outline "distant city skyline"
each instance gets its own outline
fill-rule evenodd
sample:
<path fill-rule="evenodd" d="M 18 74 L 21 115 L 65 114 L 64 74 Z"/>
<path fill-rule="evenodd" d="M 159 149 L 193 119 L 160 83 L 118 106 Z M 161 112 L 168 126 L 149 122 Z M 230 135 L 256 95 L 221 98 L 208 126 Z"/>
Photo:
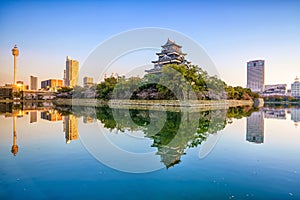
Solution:
<path fill-rule="evenodd" d="M 91 51 L 99 44 L 114 35 L 132 29 L 146 27 L 159 27 L 171 29 L 178 31 L 190 37 L 203 47 L 214 62 L 221 78 L 229 85 L 240 85 L 246 88 L 246 62 L 253 60 L 265 60 L 265 84 L 286 84 L 290 87 L 296 76 L 300 77 L 300 60 L 298 59 L 300 50 L 299 26 L 300 12 L 300 2 L 294 1 L 250 1 L 246 2 L 232 1 L 190 1 L 186 2 L 176 1 L 153 1 L 145 2 L 131 1 L 127 2 L 117 1 L 104 1 L 100 2 L 92 1 L 44 1 L 19 1 L 6 1 L 0 3 L 0 27 L 2 31 L 0 41 L 0 85 L 13 82 L 13 57 L 10 52 L 16 43 L 20 51 L 18 59 L 17 79 L 29 85 L 31 75 L 37 76 L 39 80 L 56 79 L 63 79 L 63 71 L 65 67 L 65 57 L 69 55 L 83 64 Z M 131 63 L 123 63 L 117 73 L 121 75 L 126 73 L 126 69 Z M 171 12 L 165 9 L 171 4 L 178 9 Z M 89 74 L 97 82 L 99 77 Z M 148 60 L 150 65 L 155 55 Z"/>

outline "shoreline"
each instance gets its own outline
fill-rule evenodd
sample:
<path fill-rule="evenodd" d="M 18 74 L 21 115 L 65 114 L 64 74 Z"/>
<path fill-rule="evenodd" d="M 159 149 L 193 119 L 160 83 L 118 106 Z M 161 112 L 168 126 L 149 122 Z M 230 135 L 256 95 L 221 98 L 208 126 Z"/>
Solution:
<path fill-rule="evenodd" d="M 202 100 L 194 101 L 196 100 L 181 102 L 178 100 L 114 100 L 106 101 L 94 99 L 56 99 L 52 101 L 54 105 L 59 106 L 82 106 L 89 107 L 108 106 L 112 108 L 125 108 L 134 109 L 140 108 L 156 110 L 163 109 L 170 110 L 168 109 L 174 110 L 174 108 L 181 109 L 226 109 L 230 107 L 247 106 L 253 106 L 254 102 L 251 100 Z"/>
<path fill-rule="evenodd" d="M 11 103 L 18 102 L 22 103 L 26 102 L 24 103 L 30 102 L 28 103 L 33 103 L 37 102 L 35 103 L 47 102 L 51 102 L 54 100 L 14 100 L 8 99 L 6 100 L 0 99 L 0 103 Z"/>
<path fill-rule="evenodd" d="M 110 108 L 123 109 L 137 109 L 154 110 L 177 111 L 185 111 L 194 112 L 212 110 L 227 109 L 231 107 L 242 107 L 244 106 L 255 107 L 255 102 L 251 100 L 193 100 L 182 102 L 178 100 L 112 100 L 106 101 L 95 99 L 69 99 L 57 98 L 59 99 L 47 100 L 16 100 L 18 101 L 10 100 L 0 100 L 0 103 L 12 103 L 16 102 L 21 103 L 50 103 L 54 106 L 62 107 L 66 106 L 79 107 L 96 107 L 109 106 Z"/>

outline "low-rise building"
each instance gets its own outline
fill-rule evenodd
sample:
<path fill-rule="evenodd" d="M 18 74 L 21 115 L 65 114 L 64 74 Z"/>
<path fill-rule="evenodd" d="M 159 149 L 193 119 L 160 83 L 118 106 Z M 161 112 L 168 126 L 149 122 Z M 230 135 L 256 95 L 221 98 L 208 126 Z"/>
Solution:
<path fill-rule="evenodd" d="M 53 91 L 57 91 L 57 89 L 61 88 L 63 85 L 63 80 L 57 79 L 47 79 L 49 80 L 41 81 L 41 88 L 44 90 Z"/>
<path fill-rule="evenodd" d="M 13 89 L 13 87 L 11 86 L 0 86 L 0 99 L 12 99 Z"/>
<path fill-rule="evenodd" d="M 272 96 L 276 95 L 283 96 L 287 95 L 287 84 L 275 84 L 273 85 L 265 85 L 265 89 L 263 93 L 260 95 L 267 96 Z"/>

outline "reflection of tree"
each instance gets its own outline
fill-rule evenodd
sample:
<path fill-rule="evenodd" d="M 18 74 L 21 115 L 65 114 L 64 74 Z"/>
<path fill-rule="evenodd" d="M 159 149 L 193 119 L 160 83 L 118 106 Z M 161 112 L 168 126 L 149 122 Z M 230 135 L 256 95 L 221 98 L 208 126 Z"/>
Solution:
<path fill-rule="evenodd" d="M 116 123 L 116 122 L 113 117 L 112 110 L 110 108 L 106 107 L 98 107 L 97 110 L 97 114 L 96 114 L 98 121 L 99 119 L 102 124 L 103 124 L 105 128 L 111 129 L 115 129 L 117 124 Z"/>
<path fill-rule="evenodd" d="M 232 119 L 232 118 L 241 119 L 243 117 L 247 117 L 251 116 L 252 113 L 259 110 L 258 108 L 251 107 L 247 107 L 248 106 L 244 107 L 233 107 L 228 109 L 227 114 L 227 118 Z"/>
<path fill-rule="evenodd" d="M 195 147 L 199 145 L 204 141 L 205 141 L 209 134 L 215 133 L 223 129 L 226 124 L 225 115 L 219 114 L 223 111 L 208 111 L 199 113 L 179 112 L 152 111 L 146 110 L 130 110 L 128 113 L 126 110 L 118 109 L 111 109 L 107 107 L 97 108 L 97 117 L 104 125 L 104 127 L 111 129 L 116 129 L 122 131 L 127 130 L 131 131 L 142 130 L 146 137 L 153 139 L 153 143 L 152 146 L 158 148 L 157 155 L 161 155 L 161 160 L 167 168 L 172 166 L 180 162 L 180 157 L 185 153 L 185 149 L 191 147 Z M 166 115 L 166 119 L 162 120 L 161 115 Z M 114 116 L 118 116 L 118 121 L 115 120 Z"/>

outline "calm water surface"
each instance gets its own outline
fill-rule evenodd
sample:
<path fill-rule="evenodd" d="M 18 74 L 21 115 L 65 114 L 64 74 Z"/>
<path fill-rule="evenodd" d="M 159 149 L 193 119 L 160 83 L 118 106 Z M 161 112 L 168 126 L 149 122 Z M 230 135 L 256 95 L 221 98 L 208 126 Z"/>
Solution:
<path fill-rule="evenodd" d="M 90 198 L 121 199 L 210 199 L 300 199 L 300 127 L 296 127 L 300 121 L 300 108 L 264 108 L 257 110 L 246 108 L 200 112 L 175 112 L 140 110 L 128 110 L 104 108 L 78 108 L 30 108 L 17 109 L 5 108 L 0 117 L 1 134 L 0 139 L 0 199 L 17 199 L 21 198 L 40 199 Z"/>

